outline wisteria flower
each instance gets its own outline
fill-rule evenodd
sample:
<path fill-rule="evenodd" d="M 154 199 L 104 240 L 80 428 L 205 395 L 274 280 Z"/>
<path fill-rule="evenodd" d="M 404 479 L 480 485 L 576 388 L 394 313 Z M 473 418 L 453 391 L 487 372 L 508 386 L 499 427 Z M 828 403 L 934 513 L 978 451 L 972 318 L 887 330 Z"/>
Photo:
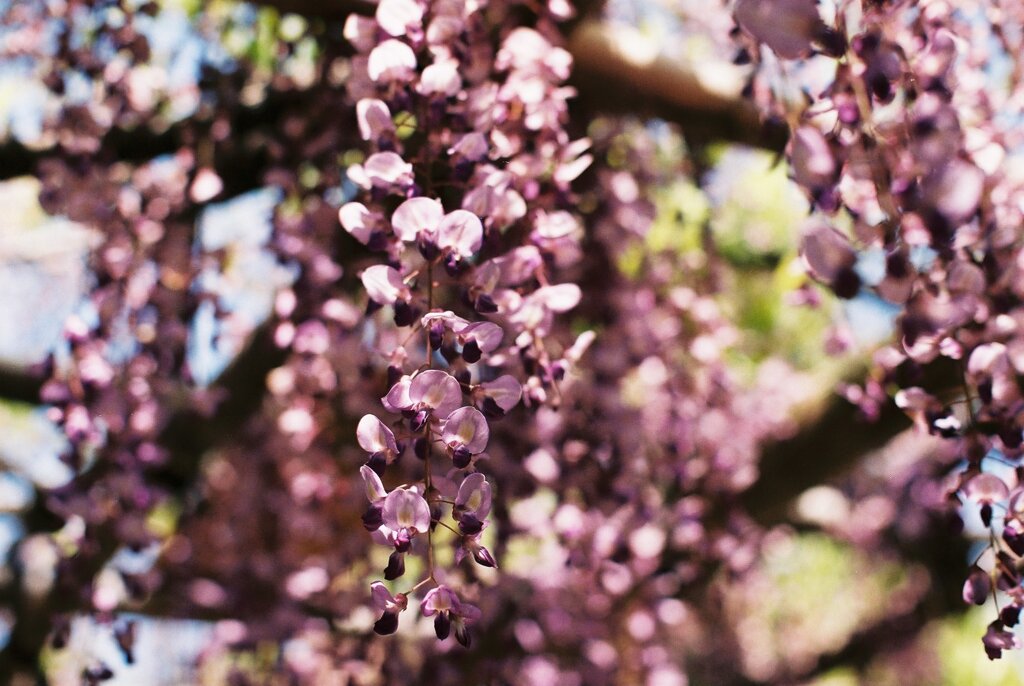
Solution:
<path fill-rule="evenodd" d="M 399 272 L 392 267 L 385 265 L 374 265 L 365 269 L 361 276 L 364 287 L 371 300 L 378 305 L 393 305 L 395 316 L 395 323 L 400 326 L 410 325 L 415 319 L 415 313 L 410 303 L 412 298 L 412 291 L 404 282 Z"/>
<path fill-rule="evenodd" d="M 369 531 L 377 531 L 383 524 L 382 506 L 387 493 L 377 473 L 367 465 L 362 465 L 359 470 L 364 482 L 366 496 L 370 503 L 369 507 L 362 517 L 364 527 Z"/>
<path fill-rule="evenodd" d="M 397 456 L 399 451 L 393 432 L 374 415 L 368 414 L 361 419 L 357 427 L 357 439 L 359 444 L 366 452 L 370 453 L 368 464 L 373 470 L 379 474 L 383 473 L 385 466 Z"/>
<path fill-rule="evenodd" d="M 496 379 L 478 384 L 474 389 L 473 394 L 480 409 L 489 417 L 499 417 L 503 416 L 519 403 L 522 396 L 522 385 L 516 378 L 509 375 L 502 375 Z"/>
<path fill-rule="evenodd" d="M 391 36 L 399 37 L 405 35 L 410 29 L 421 28 L 424 9 L 416 0 L 381 0 L 376 9 L 375 17 L 380 27 Z"/>
<path fill-rule="evenodd" d="M 378 99 L 370 98 L 362 98 L 356 104 L 357 122 L 362 139 L 368 141 L 380 141 L 391 137 L 394 133 L 395 129 L 390 110 L 386 103 Z"/>
<path fill-rule="evenodd" d="M 411 414 L 413 418 L 413 431 L 420 431 L 432 417 L 440 418 L 446 417 L 456 410 L 462 403 L 462 391 L 459 382 L 449 374 L 440 370 L 427 370 L 412 378 L 406 377 L 399 381 L 382 400 L 387 409 Z"/>
<path fill-rule="evenodd" d="M 394 596 L 382 582 L 376 581 L 371 584 L 371 595 L 375 608 L 383 614 L 374 625 L 374 631 L 382 636 L 394 633 L 398 627 L 398 615 L 407 608 L 408 602 L 407 595 L 400 593 Z"/>
<path fill-rule="evenodd" d="M 424 616 L 435 616 L 434 624 L 436 636 L 442 640 L 447 638 L 454 627 L 457 640 L 464 646 L 468 648 L 471 642 L 467 626 L 477 620 L 480 615 L 479 609 L 472 605 L 462 602 L 451 588 L 444 585 L 440 585 L 428 592 L 421 603 L 421 610 Z"/>
<path fill-rule="evenodd" d="M 407 82 L 412 80 L 417 62 L 415 54 L 410 46 L 398 39 L 391 39 L 383 42 L 373 48 L 369 55 L 367 66 L 368 73 L 371 80 L 382 83 Z"/>
<path fill-rule="evenodd" d="M 454 465 L 459 469 L 468 466 L 473 456 L 482 452 L 486 447 L 489 437 L 489 428 L 485 417 L 477 409 L 470 407 L 461 407 L 450 414 L 444 422 L 441 433 L 442 439 L 452 456 Z"/>
<path fill-rule="evenodd" d="M 460 486 L 453 508 L 453 515 L 460 524 L 460 528 L 464 533 L 472 535 L 478 533 L 483 527 L 483 523 L 490 512 L 492 495 L 490 486 L 483 474 L 476 472 L 467 476 Z"/>
<path fill-rule="evenodd" d="M 423 496 L 411 489 L 403 488 L 398 488 L 387 495 L 383 503 L 382 514 L 383 524 L 394 533 L 394 546 L 400 552 L 405 552 L 409 547 L 412 538 L 417 534 L 427 532 L 430 526 L 431 519 L 429 506 Z"/>

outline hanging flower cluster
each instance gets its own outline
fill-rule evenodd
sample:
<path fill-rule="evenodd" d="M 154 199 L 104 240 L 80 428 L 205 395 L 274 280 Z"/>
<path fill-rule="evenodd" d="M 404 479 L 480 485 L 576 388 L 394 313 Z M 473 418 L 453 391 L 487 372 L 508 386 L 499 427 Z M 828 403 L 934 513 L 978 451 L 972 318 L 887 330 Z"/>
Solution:
<path fill-rule="evenodd" d="M 1012 167 L 1019 163 L 1020 135 L 1016 124 L 996 113 L 1019 109 L 1020 86 L 995 83 L 987 50 L 974 50 L 974 45 L 990 45 L 1019 68 L 1019 51 L 1002 29 L 1019 18 L 973 3 L 865 3 L 862 16 L 853 12 L 851 3 L 839 3 L 834 27 L 827 27 L 812 1 L 737 2 L 734 16 L 743 32 L 786 60 L 823 54 L 842 57 L 831 81 L 808 102 L 793 103 L 767 83 L 772 67 L 806 75 L 812 64 L 763 61 L 749 90 L 771 115 L 791 122 L 793 136 L 788 150 L 795 181 L 804 187 L 818 210 L 805 234 L 802 253 L 810 274 L 842 298 L 872 296 L 898 308 L 898 343 L 876 354 L 877 371 L 865 387 L 847 391 L 871 415 L 887 400 L 886 385 L 896 386 L 895 403 L 913 417 L 919 428 L 954 443 L 966 467 L 953 476 L 952 499 L 977 512 L 993 543 L 966 583 L 964 599 L 981 604 L 995 589 L 1005 593 L 1008 603 L 983 640 L 990 658 L 1019 643 L 1005 628 L 1015 625 L 1024 600 L 1020 563 L 1024 556 L 1024 520 L 1021 509 L 1020 459 L 1024 452 L 1024 399 L 1019 382 L 1024 371 L 1024 309 L 1021 273 L 1024 257 L 1021 229 L 1024 186 Z M 1017 468 L 983 472 L 1000 463 Z M 988 12 L 980 24 L 970 17 Z"/>
<path fill-rule="evenodd" d="M 389 385 L 380 401 L 389 421 L 370 413 L 360 420 L 356 436 L 369 457 L 361 470 L 370 506 L 362 520 L 377 542 L 393 549 L 384 576 L 389 582 L 405 575 L 407 554 L 426 555 L 426 577 L 397 597 L 376 583 L 373 592 L 382 614 L 375 631 L 393 633 L 410 594 L 429 586 L 421 605 L 423 616 L 433 616 L 438 639 L 446 638 L 453 627 L 458 642 L 469 645 L 468 626 L 480 613 L 447 584 L 435 561 L 435 532 L 440 526 L 454 537 L 456 566 L 466 557 L 487 568 L 497 564 L 484 542 L 493 489 L 483 472 L 491 423 L 512 411 L 521 400 L 532 406 L 558 402 L 559 383 L 590 337 L 569 348 L 551 338 L 554 318 L 575 308 L 582 296 L 578 286 L 553 280 L 578 259 L 581 226 L 571 207 L 570 183 L 590 165 L 587 139 L 572 141 L 564 129 L 571 89 L 564 86 L 572 58 L 557 43 L 550 13 L 534 28 L 518 27 L 504 34 L 496 51 L 488 31 L 486 4 L 383 0 L 372 18 L 350 16 L 344 34 L 357 50 L 348 84 L 367 154 L 364 161 L 348 168 L 348 178 L 361 191 L 338 211 L 340 223 L 353 238 L 384 259 L 360 272 L 376 347 L 388 364 Z M 407 448 L 422 462 L 421 479 L 386 490 L 383 480 Z"/>

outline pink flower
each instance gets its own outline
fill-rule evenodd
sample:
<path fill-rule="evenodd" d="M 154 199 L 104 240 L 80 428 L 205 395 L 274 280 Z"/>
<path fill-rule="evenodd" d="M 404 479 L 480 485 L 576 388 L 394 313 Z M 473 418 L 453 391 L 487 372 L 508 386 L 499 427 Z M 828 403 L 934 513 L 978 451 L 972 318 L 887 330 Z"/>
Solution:
<path fill-rule="evenodd" d="M 367 65 L 368 74 L 371 80 L 382 83 L 399 82 L 408 82 L 412 80 L 417 64 L 416 56 L 411 47 L 402 41 L 394 39 L 389 39 L 379 44 L 370 52 Z"/>
<path fill-rule="evenodd" d="M 520 400 L 522 396 L 522 385 L 518 380 L 510 375 L 503 375 L 494 380 L 479 384 L 474 390 L 473 394 L 479 406 L 487 416 L 502 416 L 512 409 Z"/>
<path fill-rule="evenodd" d="M 816 0 L 738 0 L 735 6 L 734 15 L 738 24 L 757 39 L 767 45 L 782 58 L 793 59 L 803 57 L 810 53 L 813 40 L 819 35 L 822 23 L 818 10 Z"/>
<path fill-rule="evenodd" d="M 395 632 L 398 626 L 398 615 L 407 608 L 408 602 L 407 595 L 400 593 L 394 596 L 382 582 L 376 581 L 371 584 L 371 595 L 374 607 L 383 614 L 374 625 L 374 631 L 384 636 Z"/>
<path fill-rule="evenodd" d="M 422 29 L 422 21 L 424 10 L 420 4 L 414 0 L 381 0 L 377 7 L 375 15 L 377 22 L 383 30 L 392 36 L 403 36 L 411 29 Z"/>
<path fill-rule="evenodd" d="M 397 552 L 405 552 L 409 547 L 411 539 L 417 534 L 427 532 L 431 522 L 430 509 L 425 499 L 417 492 L 411 489 L 403 488 L 398 488 L 388 494 L 384 500 L 382 510 L 383 525 L 394 532 L 394 544 Z"/>
<path fill-rule="evenodd" d="M 461 407 L 450 414 L 443 423 L 441 437 L 453 457 L 454 465 L 458 468 L 464 468 L 469 465 L 472 456 L 481 453 L 486 447 L 489 437 L 489 429 L 486 419 L 477 409 L 470 407 Z"/>
<path fill-rule="evenodd" d="M 383 473 L 385 466 L 395 458 L 399 451 L 393 432 L 374 415 L 368 414 L 361 419 L 357 427 L 357 439 L 361 447 L 371 455 L 367 464 L 378 474 Z"/>
<path fill-rule="evenodd" d="M 402 279 L 398 271 L 388 265 L 374 265 L 365 269 L 361 276 L 362 283 L 372 301 L 382 305 L 392 305 L 398 302 L 408 302 L 411 298 L 411 291 Z"/>
<path fill-rule="evenodd" d="M 363 98 L 358 101 L 356 105 L 357 122 L 362 139 L 368 141 L 379 141 L 386 136 L 393 134 L 395 129 L 388 105 L 379 99 Z"/>
<path fill-rule="evenodd" d="M 454 627 L 457 640 L 465 647 L 469 647 L 471 641 L 466 626 L 481 617 L 479 609 L 472 605 L 461 602 L 453 590 L 444 585 L 440 585 L 428 592 L 421 603 L 421 610 L 424 616 L 435 616 L 435 632 L 438 638 L 443 640 L 449 636 L 452 627 Z"/>

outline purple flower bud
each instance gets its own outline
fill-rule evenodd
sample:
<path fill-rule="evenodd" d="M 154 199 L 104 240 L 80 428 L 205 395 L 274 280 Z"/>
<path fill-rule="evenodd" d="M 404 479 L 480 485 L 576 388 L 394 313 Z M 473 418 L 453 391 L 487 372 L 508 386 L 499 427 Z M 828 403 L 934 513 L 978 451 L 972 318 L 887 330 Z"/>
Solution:
<path fill-rule="evenodd" d="M 466 446 L 460 445 L 452 452 L 453 463 L 456 468 L 463 469 L 469 465 L 472 459 L 473 454 Z"/>
<path fill-rule="evenodd" d="M 435 616 L 434 623 L 435 632 L 439 640 L 444 640 L 449 636 L 451 628 L 451 622 L 448 612 L 440 612 Z"/>
<path fill-rule="evenodd" d="M 384 578 L 390 581 L 398 578 L 404 575 L 405 569 L 404 554 L 396 550 L 390 555 L 387 567 L 384 572 Z"/>
<path fill-rule="evenodd" d="M 380 635 L 387 635 L 395 633 L 398 627 L 398 614 L 393 612 L 384 612 L 374 625 L 374 632 Z"/>
<path fill-rule="evenodd" d="M 424 437 L 419 437 L 414 442 L 414 455 L 421 460 L 426 460 L 429 454 L 430 447 L 430 443 L 428 439 Z"/>
<path fill-rule="evenodd" d="M 403 327 L 412 325 L 418 318 L 416 310 L 408 303 L 403 301 L 399 301 L 394 304 L 394 319 L 396 326 Z"/>
<path fill-rule="evenodd" d="M 380 507 L 371 505 L 362 516 L 363 525 L 366 530 L 372 532 L 378 530 L 383 524 L 382 511 Z"/>
<path fill-rule="evenodd" d="M 483 527 L 483 523 L 473 514 L 464 513 L 458 517 L 459 525 L 459 529 L 462 534 L 471 536 L 480 533 Z"/>
<path fill-rule="evenodd" d="M 473 552 L 473 556 L 476 562 L 481 565 L 486 567 L 493 568 L 497 566 L 493 557 L 485 547 L 479 545 Z"/>
<path fill-rule="evenodd" d="M 963 588 L 963 598 L 966 603 L 971 604 L 982 605 L 986 602 L 991 591 L 991 578 L 989 573 L 976 566 L 971 569 Z"/>
<path fill-rule="evenodd" d="M 475 340 L 471 340 L 464 345 L 462 351 L 462 358 L 468 363 L 475 363 L 481 359 L 482 353 L 479 346 Z"/>
<path fill-rule="evenodd" d="M 371 455 L 366 464 L 366 466 L 370 467 L 374 472 L 380 476 L 384 475 L 387 464 L 387 454 L 383 452 L 378 452 Z"/>
<path fill-rule="evenodd" d="M 497 305 L 493 299 L 488 293 L 478 295 L 474 303 L 474 309 L 477 313 L 484 314 L 490 314 L 498 311 Z"/>

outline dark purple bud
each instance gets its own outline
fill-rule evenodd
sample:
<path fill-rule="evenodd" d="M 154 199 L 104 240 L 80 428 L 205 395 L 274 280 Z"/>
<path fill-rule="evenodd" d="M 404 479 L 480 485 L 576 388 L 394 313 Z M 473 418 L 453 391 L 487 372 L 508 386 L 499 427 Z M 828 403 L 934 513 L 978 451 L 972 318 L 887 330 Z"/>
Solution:
<path fill-rule="evenodd" d="M 411 540 L 407 529 L 403 528 L 396 533 L 394 541 L 394 546 L 397 552 L 403 553 L 408 551 L 411 545 Z"/>
<path fill-rule="evenodd" d="M 429 419 L 429 412 L 426 410 L 417 411 L 411 421 L 411 428 L 414 433 L 420 432 L 426 425 Z"/>
<path fill-rule="evenodd" d="M 852 267 L 846 267 L 838 270 L 835 275 L 833 282 L 830 284 L 832 289 L 838 297 L 845 299 L 852 299 L 859 293 L 861 282 L 860 278 Z"/>
<path fill-rule="evenodd" d="M 362 516 L 362 520 L 364 527 L 367 531 L 376 531 L 379 527 L 383 525 L 382 510 L 380 507 L 371 505 Z"/>
<path fill-rule="evenodd" d="M 387 235 L 381 231 L 373 231 L 369 237 L 366 245 L 369 250 L 377 252 L 386 250 L 388 246 L 388 242 Z"/>
<path fill-rule="evenodd" d="M 113 671 L 105 664 L 101 664 L 83 669 L 82 676 L 83 681 L 88 684 L 96 684 L 111 679 L 114 675 Z"/>
<path fill-rule="evenodd" d="M 971 604 L 982 605 L 986 602 L 991 590 L 991 578 L 988 573 L 976 566 L 971 569 L 963 588 L 963 598 L 966 603 Z"/>
<path fill-rule="evenodd" d="M 410 304 L 403 301 L 397 301 L 394 306 L 394 320 L 396 325 L 400 327 L 408 326 L 412 324 L 417 320 L 416 311 Z"/>
<path fill-rule="evenodd" d="M 564 378 L 566 370 L 565 365 L 561 362 L 554 362 L 549 369 L 549 374 L 554 381 L 562 381 Z"/>
<path fill-rule="evenodd" d="M 403 374 L 400 367 L 393 365 L 389 365 L 387 371 L 387 384 L 389 389 L 399 382 Z"/>
<path fill-rule="evenodd" d="M 421 235 L 417 242 L 417 247 L 424 259 L 430 262 L 437 258 L 440 252 L 436 243 L 431 239 Z"/>
<path fill-rule="evenodd" d="M 463 469 L 469 465 L 472 458 L 472 454 L 466 446 L 460 444 L 453 452 L 452 459 L 453 457 L 453 463 L 456 468 Z"/>
<path fill-rule="evenodd" d="M 136 624 L 133 620 L 114 627 L 114 635 L 120 650 L 127 664 L 134 664 L 134 647 L 136 636 Z"/>
<path fill-rule="evenodd" d="M 459 528 L 462 533 L 466 535 L 474 535 L 480 532 L 483 528 L 483 524 L 474 514 L 464 514 L 459 517 Z"/>
<path fill-rule="evenodd" d="M 847 45 L 845 37 L 842 33 L 830 27 L 823 27 L 816 38 L 821 48 L 821 52 L 830 57 L 837 58 L 842 56 L 846 51 Z"/>
<path fill-rule="evenodd" d="M 382 305 L 371 299 L 367 303 L 365 311 L 366 316 L 370 316 L 376 312 L 381 309 Z"/>
<path fill-rule="evenodd" d="M 366 464 L 379 476 L 383 476 L 387 465 L 387 454 L 384 452 L 377 452 L 370 456 Z"/>
<path fill-rule="evenodd" d="M 475 311 L 481 314 L 488 314 L 497 312 L 498 308 L 492 297 L 488 294 L 481 294 L 476 299 L 474 306 Z"/>
<path fill-rule="evenodd" d="M 455 634 L 458 642 L 466 648 L 471 647 L 471 639 L 468 628 L 464 624 L 460 623 L 456 628 Z"/>
<path fill-rule="evenodd" d="M 487 418 L 499 418 L 504 417 L 506 413 L 503 408 L 500 407 L 494 399 L 490 397 L 485 397 L 481 405 L 481 410 Z"/>
<path fill-rule="evenodd" d="M 439 322 L 435 322 L 431 324 L 429 331 L 429 342 L 432 349 L 435 350 L 440 349 L 443 343 L 445 330 L 443 325 Z"/>
<path fill-rule="evenodd" d="M 421 437 L 415 440 L 413 445 L 414 449 L 414 455 L 421 460 L 426 460 L 429 454 L 430 445 L 428 439 Z"/>
<path fill-rule="evenodd" d="M 979 513 L 981 520 L 985 527 L 990 527 L 993 512 L 991 504 L 986 503 L 981 506 Z"/>
<path fill-rule="evenodd" d="M 451 620 L 447 611 L 441 611 L 435 616 L 434 625 L 436 635 L 438 639 L 445 640 L 450 635 L 451 625 Z"/>
<path fill-rule="evenodd" d="M 70 637 L 70 628 L 71 630 L 70 620 L 64 615 L 59 615 L 54 621 L 54 626 L 51 640 L 51 644 L 54 649 L 60 650 L 67 646 L 68 641 Z"/>
<path fill-rule="evenodd" d="M 449 253 L 445 259 L 444 264 L 445 269 L 449 276 L 456 278 L 465 270 L 466 264 L 456 253 Z"/>
<path fill-rule="evenodd" d="M 1008 605 L 1003 607 L 999 616 L 1001 622 L 1007 626 L 1016 626 L 1019 621 L 1019 617 L 1021 608 L 1015 605 Z"/>
<path fill-rule="evenodd" d="M 454 376 L 460 384 L 468 386 L 471 382 L 471 373 L 467 369 L 462 369 L 455 372 Z"/>
<path fill-rule="evenodd" d="M 404 555 L 396 550 L 390 555 L 388 564 L 384 571 L 384 576 L 385 580 L 394 580 L 404 575 L 405 571 Z"/>
<path fill-rule="evenodd" d="M 375 633 L 382 635 L 394 634 L 398 627 L 398 614 L 393 612 L 384 612 L 378 621 L 375 623 L 374 628 Z"/>
<path fill-rule="evenodd" d="M 459 358 L 459 354 L 453 342 L 447 342 L 442 345 L 439 351 L 446 361 L 450 364 Z"/>
<path fill-rule="evenodd" d="M 493 557 L 485 547 L 481 546 L 473 552 L 474 560 L 479 564 L 486 567 L 493 568 L 497 566 Z"/>
<path fill-rule="evenodd" d="M 480 360 L 482 353 L 479 346 L 475 340 L 471 340 L 464 345 L 462 351 L 462 358 L 468 363 L 474 363 Z"/>

